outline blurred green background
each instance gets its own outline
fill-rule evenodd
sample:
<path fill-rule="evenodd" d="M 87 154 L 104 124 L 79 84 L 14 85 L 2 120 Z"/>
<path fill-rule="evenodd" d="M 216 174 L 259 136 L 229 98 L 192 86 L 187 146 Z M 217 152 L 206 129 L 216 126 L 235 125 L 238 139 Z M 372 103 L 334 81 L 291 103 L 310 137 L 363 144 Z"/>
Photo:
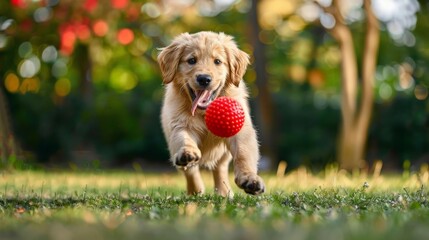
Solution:
<path fill-rule="evenodd" d="M 168 154 L 159 121 L 163 89 L 156 58 L 160 47 L 166 46 L 176 34 L 206 30 L 224 32 L 234 36 L 240 48 L 252 56 L 252 63 L 245 76 L 251 95 L 252 114 L 261 138 L 261 147 L 265 157 L 261 168 L 276 167 L 279 161 L 286 161 L 290 170 L 303 164 L 317 170 L 335 161 L 337 138 L 341 121 L 340 100 L 341 55 L 338 45 L 328 32 L 331 19 L 312 1 L 306 0 L 152 0 L 1 0 L 0 5 L 0 121 L 2 135 L 0 147 L 1 166 L 23 166 L 113 168 L 131 167 L 147 169 L 169 166 Z M 365 159 L 369 167 L 375 160 L 382 160 L 386 169 L 397 170 L 409 165 L 416 166 L 429 161 L 429 105 L 428 98 L 429 76 L 429 5 L 428 1 L 379 0 L 373 2 L 373 9 L 381 23 L 381 36 L 374 90 L 375 102 L 366 148 Z M 345 1 L 352 5 L 346 20 L 353 34 L 360 63 L 364 35 L 362 1 Z M 265 126 L 261 123 L 268 119 L 270 123 Z M 331 1 L 318 1 L 323 5 Z"/>

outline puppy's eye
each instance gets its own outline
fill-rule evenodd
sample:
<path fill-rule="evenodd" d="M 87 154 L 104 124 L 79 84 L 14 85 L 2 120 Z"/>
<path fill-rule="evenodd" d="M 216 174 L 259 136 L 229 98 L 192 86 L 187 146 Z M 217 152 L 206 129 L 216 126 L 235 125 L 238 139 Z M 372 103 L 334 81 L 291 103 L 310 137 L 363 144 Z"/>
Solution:
<path fill-rule="evenodd" d="M 221 60 L 217 59 L 215 59 L 214 62 L 216 65 L 220 65 L 222 63 Z"/>
<path fill-rule="evenodd" d="M 196 58 L 191 58 L 187 60 L 187 63 L 191 65 L 197 64 L 195 63 L 197 62 Z"/>

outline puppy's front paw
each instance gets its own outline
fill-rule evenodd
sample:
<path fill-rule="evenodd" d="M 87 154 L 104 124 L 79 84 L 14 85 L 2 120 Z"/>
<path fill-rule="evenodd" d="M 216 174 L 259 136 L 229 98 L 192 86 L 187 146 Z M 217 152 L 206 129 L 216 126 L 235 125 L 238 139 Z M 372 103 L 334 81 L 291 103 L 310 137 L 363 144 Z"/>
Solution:
<path fill-rule="evenodd" d="M 236 176 L 235 181 L 236 182 L 237 186 L 244 190 L 246 193 L 254 195 L 258 195 L 264 193 L 265 189 L 265 186 L 263 181 L 262 178 L 257 175 L 252 173 L 247 173 L 249 174 L 243 174 Z"/>
<path fill-rule="evenodd" d="M 185 167 L 194 165 L 198 162 L 201 157 L 201 153 L 199 149 L 197 148 L 188 148 L 182 147 L 174 156 L 174 164 L 179 167 Z"/>

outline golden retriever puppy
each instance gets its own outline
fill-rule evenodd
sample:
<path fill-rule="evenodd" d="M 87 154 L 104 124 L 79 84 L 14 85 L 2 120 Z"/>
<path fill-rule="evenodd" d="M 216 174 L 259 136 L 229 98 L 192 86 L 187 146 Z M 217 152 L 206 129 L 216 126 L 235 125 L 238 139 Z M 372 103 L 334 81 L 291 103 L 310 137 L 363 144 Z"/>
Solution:
<path fill-rule="evenodd" d="M 182 171 L 186 177 L 188 194 L 197 194 L 205 192 L 200 173 L 200 167 L 205 167 L 213 172 L 215 192 L 223 196 L 233 196 L 228 179 L 228 165 L 233 159 L 235 183 L 247 193 L 256 195 L 264 192 L 265 188 L 263 181 L 257 174 L 258 161 L 260 157 L 258 147 L 257 137 L 251 121 L 247 99 L 248 95 L 246 87 L 242 79 L 249 62 L 249 56 L 244 52 L 238 49 L 232 37 L 223 33 L 205 32 L 199 32 L 194 34 L 184 33 L 176 37 L 169 46 L 161 49 L 158 59 L 165 87 L 165 93 L 161 115 L 162 126 L 168 146 L 173 165 Z M 245 112 L 245 124 L 239 133 L 229 138 L 218 137 L 209 132 L 204 121 L 205 110 L 210 103 L 219 96 L 226 96 L 234 98 L 241 104 Z"/>

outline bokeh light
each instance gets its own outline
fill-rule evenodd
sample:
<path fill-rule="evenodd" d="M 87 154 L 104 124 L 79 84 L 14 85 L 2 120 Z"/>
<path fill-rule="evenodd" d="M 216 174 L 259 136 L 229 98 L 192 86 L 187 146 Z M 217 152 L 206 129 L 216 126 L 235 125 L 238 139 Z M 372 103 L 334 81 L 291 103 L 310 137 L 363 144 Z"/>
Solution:
<path fill-rule="evenodd" d="M 6 35 L 0 33 L 0 49 L 2 49 L 6 47 L 8 42 L 8 37 L 7 39 Z"/>
<path fill-rule="evenodd" d="M 21 76 L 22 77 L 33 77 L 36 73 L 36 68 L 35 64 L 31 61 L 27 59 L 27 60 L 22 61 L 20 65 L 19 66 L 19 73 Z"/>
<path fill-rule="evenodd" d="M 102 66 L 108 64 L 112 57 L 113 53 L 112 49 L 110 48 L 104 48 L 102 45 L 98 44 L 94 44 L 92 48 L 90 49 L 90 53 L 95 64 Z M 95 79 L 94 79 L 95 81 L 97 80 Z"/>
<path fill-rule="evenodd" d="M 321 48 L 320 51 L 319 55 L 319 59 L 321 62 L 321 64 L 323 64 L 327 66 L 332 68 L 337 66 L 340 64 L 341 60 L 341 51 L 338 46 L 328 46 L 330 47 Z"/>
<path fill-rule="evenodd" d="M 4 84 L 6 89 L 6 90 L 12 93 L 16 93 L 19 89 L 20 83 L 19 77 L 15 74 L 14 73 L 10 73 L 6 76 Z"/>
<path fill-rule="evenodd" d="M 315 3 L 311 2 L 305 2 L 297 11 L 297 12 L 304 20 L 308 22 L 312 22 L 319 18 L 320 14 L 321 14 L 321 10 Z"/>
<path fill-rule="evenodd" d="M 36 9 L 35 13 L 34 11 L 33 17 L 35 21 L 40 23 L 41 22 L 45 22 L 49 20 L 52 16 L 52 12 L 51 8 L 47 7 L 43 7 Z"/>
<path fill-rule="evenodd" d="M 69 79 L 65 78 L 61 78 L 56 81 L 55 86 L 54 85 L 56 95 L 61 96 L 59 97 L 64 97 L 68 95 L 70 93 L 71 89 L 71 84 Z"/>
<path fill-rule="evenodd" d="M 415 26 L 417 21 L 417 17 L 416 12 L 420 11 L 420 6 L 418 0 L 373 0 L 372 5 L 375 13 L 378 19 L 385 23 L 390 36 L 394 39 L 397 44 L 412 47 L 415 43 L 415 39 L 414 35 L 410 32 Z"/>
<path fill-rule="evenodd" d="M 75 26 L 75 33 L 78 39 L 82 41 L 85 41 L 89 39 L 91 35 L 90 29 L 86 24 L 80 23 Z"/>
<path fill-rule="evenodd" d="M 26 94 L 28 92 L 36 93 L 39 91 L 40 85 L 40 80 L 37 78 L 27 78 L 23 80 L 21 86 L 20 84 L 20 89 L 19 89 L 22 94 Z"/>
<path fill-rule="evenodd" d="M 416 86 L 414 90 L 414 94 L 416 98 L 416 99 L 420 100 L 424 100 L 427 99 L 428 95 L 428 88 L 424 86 L 419 84 L 419 85 Z"/>
<path fill-rule="evenodd" d="M 127 45 L 131 43 L 134 39 L 134 35 L 133 31 L 127 28 L 126 28 L 119 30 L 117 35 L 117 39 L 119 43 L 123 45 Z"/>
<path fill-rule="evenodd" d="M 399 72 L 399 82 L 397 85 L 396 89 L 399 90 L 406 90 L 413 87 L 415 83 L 414 79 L 412 76 L 413 70 L 412 66 L 408 63 L 404 63 L 400 65 L 398 70 Z"/>
<path fill-rule="evenodd" d="M 93 31 L 96 36 L 102 37 L 106 35 L 109 29 L 108 24 L 103 20 L 97 20 L 93 25 Z"/>
<path fill-rule="evenodd" d="M 39 72 L 41 65 L 40 61 L 38 57 L 33 55 L 29 58 L 22 61 L 21 62 L 18 67 L 19 73 L 21 77 L 25 78 L 29 78 L 33 77 Z"/>
<path fill-rule="evenodd" d="M 305 21 L 299 16 L 297 15 L 292 15 L 288 20 L 288 24 L 290 29 L 296 32 L 301 31 L 306 25 Z"/>
<path fill-rule="evenodd" d="M 67 74 L 68 70 L 67 64 L 64 59 L 59 59 L 55 61 L 52 67 L 52 69 L 51 71 L 53 76 L 57 78 L 59 78 Z"/>
<path fill-rule="evenodd" d="M 310 84 L 313 88 L 318 88 L 322 87 L 325 81 L 324 76 L 322 71 L 318 69 L 313 69 L 309 71 L 308 76 L 308 80 Z"/>
<path fill-rule="evenodd" d="M 393 89 L 388 83 L 382 82 L 379 88 L 379 94 L 380 98 L 384 100 L 388 100 L 392 97 L 393 93 Z"/>
<path fill-rule="evenodd" d="M 292 80 L 296 82 L 300 82 L 300 83 L 304 82 L 306 77 L 307 71 L 307 69 L 302 65 L 298 64 L 294 64 L 290 66 L 289 71 L 289 75 Z"/>
<path fill-rule="evenodd" d="M 260 17 L 259 22 L 262 28 L 268 30 L 274 29 L 281 21 L 283 17 L 292 14 L 296 8 L 297 1 L 272 0 L 270 1 L 261 1 L 259 5 L 259 11 L 258 13 Z"/>
<path fill-rule="evenodd" d="M 47 63 L 53 62 L 57 59 L 58 55 L 58 53 L 57 49 L 53 46 L 48 46 L 43 50 L 42 55 L 42 60 Z"/>
<path fill-rule="evenodd" d="M 0 26 L 0 31 L 5 31 L 15 23 L 16 22 L 12 19 L 8 19 L 4 21 L 3 21 Z"/>
<path fill-rule="evenodd" d="M 137 21 L 139 16 L 141 12 L 141 7 L 137 7 L 139 6 L 136 4 L 131 4 L 126 11 L 126 17 L 127 21 Z"/>
<path fill-rule="evenodd" d="M 73 51 L 74 50 L 74 46 L 76 39 L 76 34 L 70 29 L 66 29 L 61 35 L 61 46 L 60 50 L 62 54 L 66 55 L 70 55 Z"/>
<path fill-rule="evenodd" d="M 98 0 L 86 0 L 83 6 L 84 6 L 84 9 L 90 12 L 94 11 L 97 7 L 98 4 Z"/>
<path fill-rule="evenodd" d="M 119 67 L 116 68 L 112 70 L 110 77 L 110 84 L 112 88 L 120 92 L 127 91 L 133 89 L 137 84 L 137 77 L 131 72 L 123 68 Z"/>
<path fill-rule="evenodd" d="M 111 4 L 113 8 L 120 9 L 124 9 L 126 6 L 127 8 L 127 6 L 129 2 L 129 0 L 111 0 Z"/>
<path fill-rule="evenodd" d="M 25 58 L 31 55 L 33 50 L 32 45 L 30 42 L 26 41 L 21 44 L 20 45 L 18 49 L 18 53 L 21 58 Z"/>
<path fill-rule="evenodd" d="M 25 8 L 26 6 L 26 1 L 24 0 L 10 0 L 11 4 L 16 7 L 21 8 Z"/>
<path fill-rule="evenodd" d="M 290 38 L 294 36 L 297 33 L 291 30 L 289 24 L 285 21 L 281 22 L 283 23 L 277 25 L 275 29 L 278 35 L 279 34 L 281 37 L 286 38 Z"/>
<path fill-rule="evenodd" d="M 145 13 L 150 17 L 153 18 L 156 18 L 160 16 L 161 14 L 161 12 L 157 4 L 153 3 L 146 3 L 142 6 L 141 11 Z"/>
<path fill-rule="evenodd" d="M 336 22 L 336 21 L 332 14 L 328 13 L 322 13 L 320 17 L 320 22 L 324 28 L 325 27 L 327 29 L 331 29 L 335 26 Z"/>

